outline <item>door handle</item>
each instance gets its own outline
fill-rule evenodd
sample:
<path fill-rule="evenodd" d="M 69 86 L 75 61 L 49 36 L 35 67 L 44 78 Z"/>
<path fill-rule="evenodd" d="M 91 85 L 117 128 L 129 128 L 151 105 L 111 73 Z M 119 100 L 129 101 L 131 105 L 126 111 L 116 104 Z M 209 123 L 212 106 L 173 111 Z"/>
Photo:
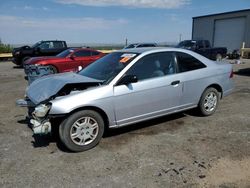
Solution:
<path fill-rule="evenodd" d="M 174 81 L 170 84 L 173 85 L 178 85 L 180 82 L 180 80 L 175 80 L 177 81 Z"/>

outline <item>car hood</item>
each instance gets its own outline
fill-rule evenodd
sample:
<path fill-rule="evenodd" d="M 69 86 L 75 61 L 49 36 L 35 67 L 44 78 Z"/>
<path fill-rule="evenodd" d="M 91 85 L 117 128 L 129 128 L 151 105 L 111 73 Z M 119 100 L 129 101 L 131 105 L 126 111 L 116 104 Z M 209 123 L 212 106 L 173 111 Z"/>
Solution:
<path fill-rule="evenodd" d="M 13 48 L 12 53 L 13 54 L 15 54 L 17 52 L 23 50 L 21 49 L 29 48 L 30 50 L 30 47 L 28 46 L 20 46 L 22 47 Z"/>
<path fill-rule="evenodd" d="M 46 57 L 35 57 L 29 58 L 29 59 L 25 61 L 25 65 L 37 64 L 37 63 L 41 61 L 56 60 L 60 60 L 64 58 L 56 57 L 52 57 L 54 56 L 50 57 L 44 56 Z"/>
<path fill-rule="evenodd" d="M 98 84 L 103 82 L 104 81 L 94 79 L 87 77 L 74 73 L 63 73 L 61 74 L 60 74 L 45 76 L 41 78 L 34 81 L 27 89 L 26 93 L 28 98 L 36 105 L 40 103 L 48 100 L 52 97 L 54 96 L 67 85 L 75 84 L 86 85 L 98 85 Z"/>

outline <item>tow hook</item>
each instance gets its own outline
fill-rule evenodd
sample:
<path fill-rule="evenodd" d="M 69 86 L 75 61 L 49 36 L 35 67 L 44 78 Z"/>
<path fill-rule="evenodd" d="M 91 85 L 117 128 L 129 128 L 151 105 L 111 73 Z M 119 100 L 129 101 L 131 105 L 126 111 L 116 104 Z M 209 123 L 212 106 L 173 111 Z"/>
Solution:
<path fill-rule="evenodd" d="M 36 134 L 46 134 L 51 133 L 51 123 L 49 121 L 41 122 L 38 121 L 34 119 L 31 119 L 30 122 L 32 125 L 32 129 L 35 135 Z"/>

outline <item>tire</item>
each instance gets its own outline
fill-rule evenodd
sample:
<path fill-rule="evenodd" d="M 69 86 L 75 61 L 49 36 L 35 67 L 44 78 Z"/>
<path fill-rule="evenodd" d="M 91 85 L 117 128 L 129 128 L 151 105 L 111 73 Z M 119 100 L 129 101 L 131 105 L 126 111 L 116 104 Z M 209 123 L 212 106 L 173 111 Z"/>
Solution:
<path fill-rule="evenodd" d="M 221 61 L 222 60 L 222 56 L 219 52 L 216 56 L 216 61 Z"/>
<path fill-rule="evenodd" d="M 71 151 L 75 152 L 79 152 L 88 150 L 94 147 L 98 144 L 102 137 L 104 133 L 104 123 L 103 119 L 100 114 L 94 111 L 90 110 L 84 110 L 75 113 L 71 115 L 66 119 L 62 122 L 59 128 L 59 133 L 60 139 L 65 146 Z"/>
<path fill-rule="evenodd" d="M 56 67 L 52 65 L 50 65 L 48 66 L 50 70 L 50 74 L 54 74 L 58 73 L 58 71 Z"/>
<path fill-rule="evenodd" d="M 214 88 L 210 87 L 211 88 L 207 88 L 203 93 L 199 102 L 198 106 L 199 112 L 200 110 L 201 115 L 205 116 L 209 116 L 213 114 L 216 110 L 219 104 L 220 96 L 219 92 Z"/>
<path fill-rule="evenodd" d="M 22 68 L 24 64 L 26 60 L 27 60 L 31 57 L 27 56 L 23 58 L 21 64 Z"/>

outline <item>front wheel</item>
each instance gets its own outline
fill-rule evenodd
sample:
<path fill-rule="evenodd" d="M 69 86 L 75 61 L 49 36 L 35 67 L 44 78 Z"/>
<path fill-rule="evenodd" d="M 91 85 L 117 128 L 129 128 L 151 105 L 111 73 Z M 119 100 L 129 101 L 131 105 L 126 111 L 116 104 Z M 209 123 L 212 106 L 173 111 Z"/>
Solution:
<path fill-rule="evenodd" d="M 54 74 L 58 73 L 58 71 L 56 67 L 52 65 L 47 66 L 49 67 L 50 74 Z"/>
<path fill-rule="evenodd" d="M 25 61 L 26 61 L 32 57 L 27 56 L 23 58 L 21 62 L 21 66 L 23 67 L 25 63 Z"/>
<path fill-rule="evenodd" d="M 97 145 L 101 139 L 103 135 L 104 131 L 104 123 L 103 119 L 100 114 L 94 111 L 90 110 L 84 110 L 75 113 L 71 115 L 65 120 L 62 123 L 59 128 L 59 135 L 61 140 L 66 147 L 70 150 L 76 152 L 85 151 L 90 149 Z"/>
<path fill-rule="evenodd" d="M 220 96 L 218 91 L 214 88 L 207 88 L 202 95 L 200 100 L 199 103 L 198 108 L 202 115 L 207 116 L 212 115 L 216 110 L 218 106 L 220 98 L 218 97 Z"/>

